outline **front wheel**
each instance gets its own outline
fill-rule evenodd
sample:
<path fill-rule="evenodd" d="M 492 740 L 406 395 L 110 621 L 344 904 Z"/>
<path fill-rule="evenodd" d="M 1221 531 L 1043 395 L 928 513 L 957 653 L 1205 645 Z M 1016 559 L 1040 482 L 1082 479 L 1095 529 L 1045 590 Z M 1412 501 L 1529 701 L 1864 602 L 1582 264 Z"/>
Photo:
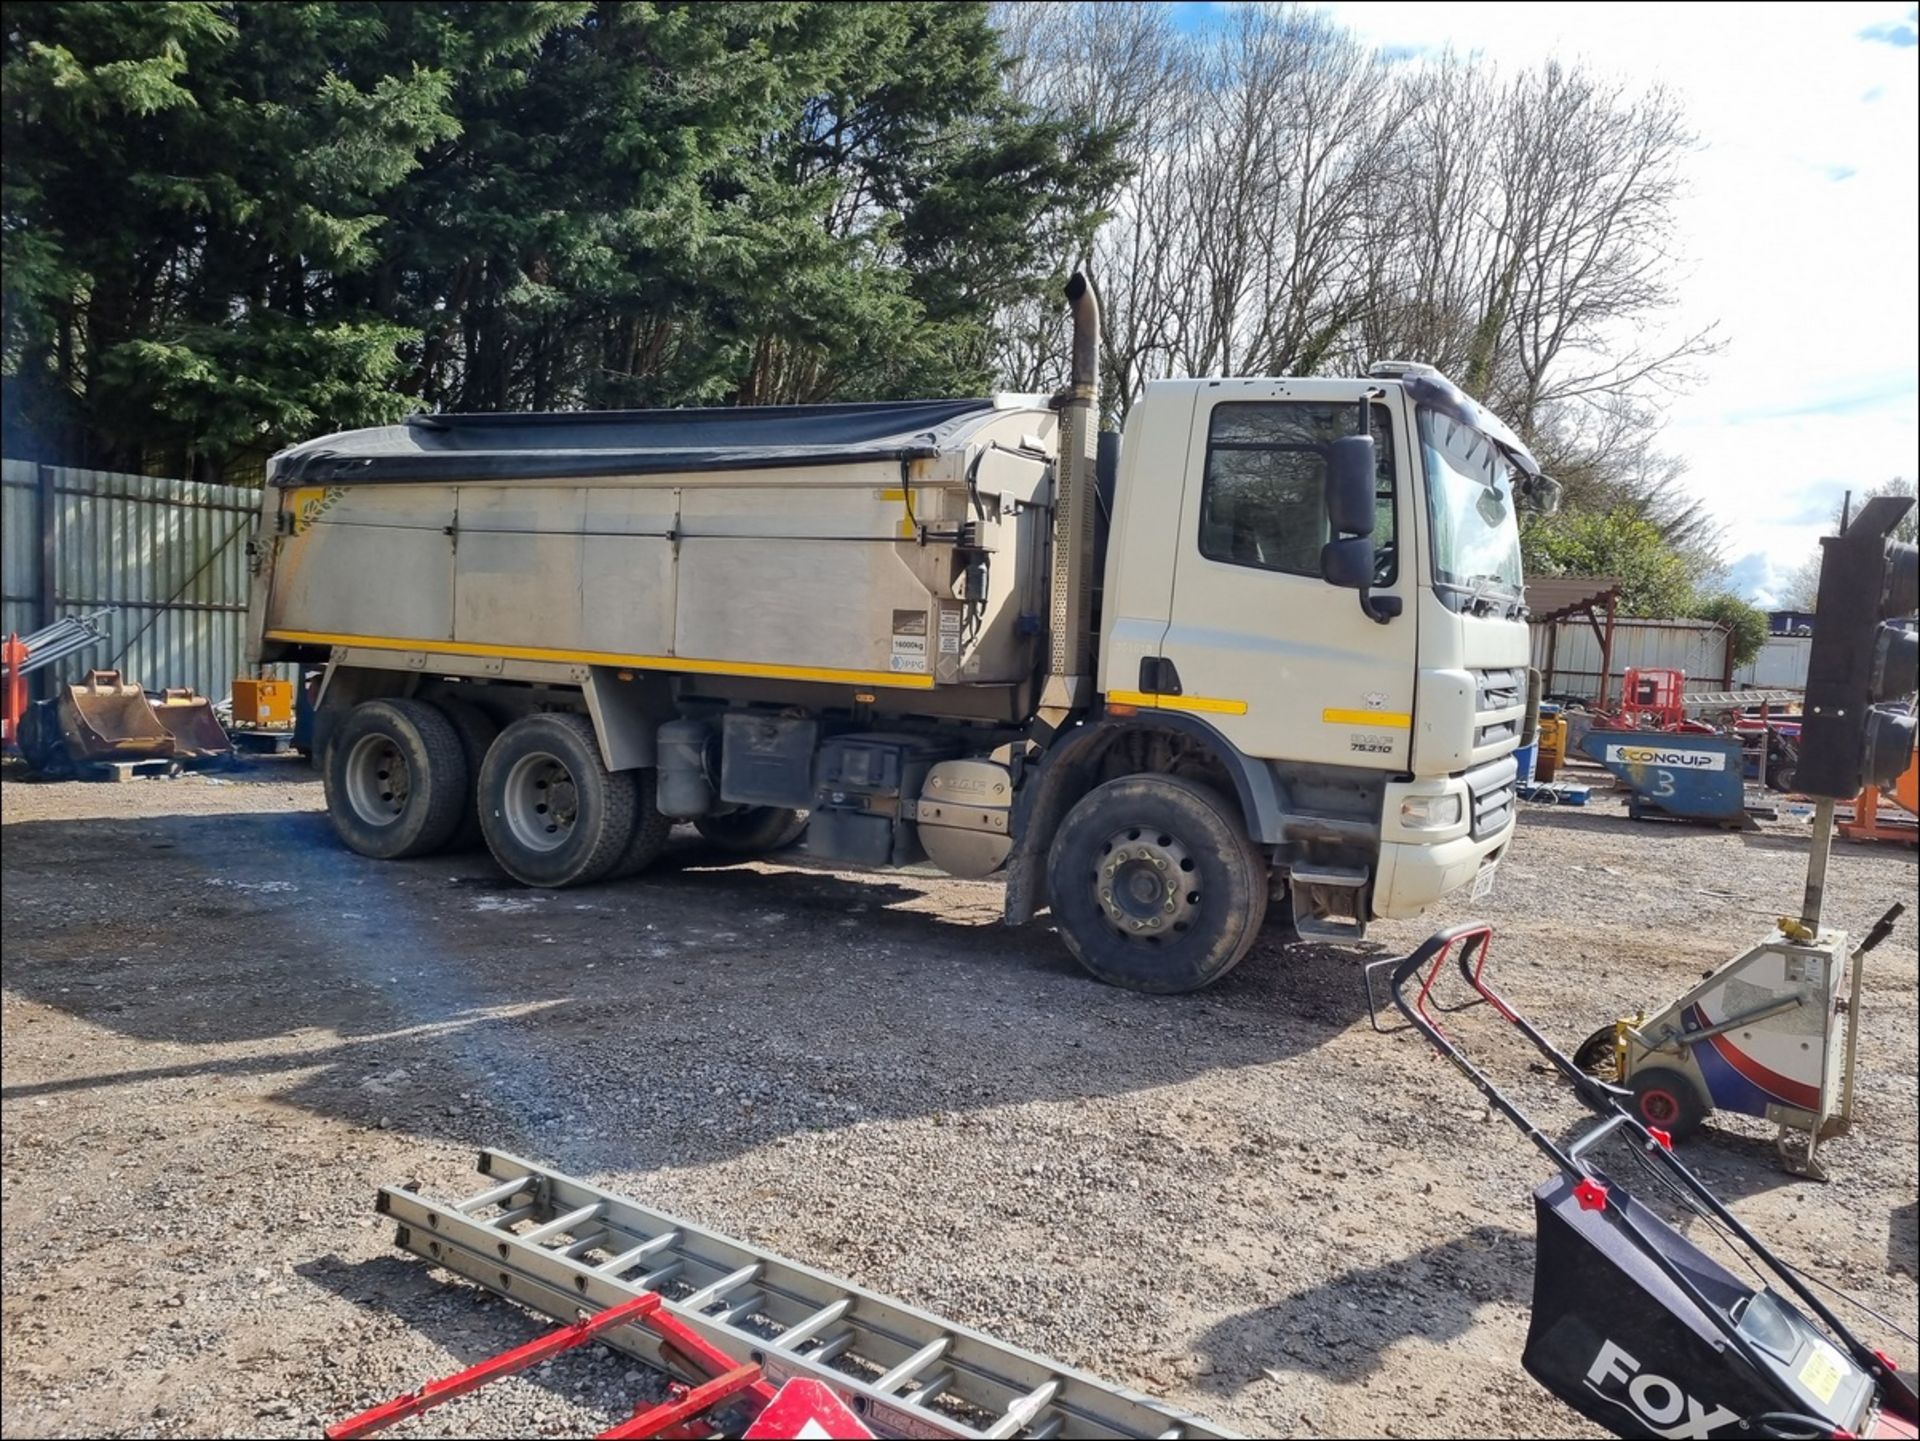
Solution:
<path fill-rule="evenodd" d="M 1231 805 L 1211 789 L 1178 776 L 1128 776 L 1097 787 L 1072 808 L 1056 834 L 1047 859 L 1051 908 L 1063 939 L 1083 968 L 1109 984 L 1147 993 L 1170 994 L 1197 990 L 1219 979 L 1241 961 L 1259 934 L 1268 903 L 1268 872 Z"/>
<path fill-rule="evenodd" d="M 493 858 L 513 879 L 534 887 L 564 887 L 601 880 L 620 862 L 633 836 L 638 795 L 633 773 L 605 770 L 590 720 L 572 713 L 541 713 L 522 717 L 503 730 L 487 752 L 478 787 L 482 830 Z"/>
<path fill-rule="evenodd" d="M 1629 1083 L 1638 1118 L 1646 1127 L 1664 1130 L 1673 1141 L 1685 1140 L 1701 1127 L 1710 1110 L 1691 1080 L 1679 1072 L 1663 1066 L 1634 1070 Z"/>

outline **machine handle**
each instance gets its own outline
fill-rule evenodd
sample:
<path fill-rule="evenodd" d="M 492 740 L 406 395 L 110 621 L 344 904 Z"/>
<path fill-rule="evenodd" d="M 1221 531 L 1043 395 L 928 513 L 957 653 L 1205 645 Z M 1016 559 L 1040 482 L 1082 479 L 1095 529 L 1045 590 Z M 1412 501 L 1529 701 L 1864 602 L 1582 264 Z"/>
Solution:
<path fill-rule="evenodd" d="M 1852 953 L 1855 958 L 1862 956 L 1876 948 L 1889 936 L 1898 918 L 1906 911 L 1905 903 L 1895 902 L 1879 919 Z"/>

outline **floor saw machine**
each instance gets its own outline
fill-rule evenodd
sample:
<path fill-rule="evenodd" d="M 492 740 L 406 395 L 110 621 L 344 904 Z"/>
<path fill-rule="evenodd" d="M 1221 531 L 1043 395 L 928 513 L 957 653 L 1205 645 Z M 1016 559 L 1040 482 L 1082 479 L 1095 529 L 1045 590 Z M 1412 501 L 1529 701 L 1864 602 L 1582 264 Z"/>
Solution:
<path fill-rule="evenodd" d="M 1591 1035 L 1574 1056 L 1583 1069 L 1628 1088 L 1641 1123 L 1682 1139 L 1715 1108 L 1752 1115 L 1778 1124 L 1778 1147 L 1788 1170 L 1825 1180 L 1818 1143 L 1851 1128 L 1863 957 L 1887 937 L 1904 906 L 1893 905 L 1855 949 L 1844 932 L 1821 925 L 1836 802 L 1894 784 L 1911 763 L 1916 738 L 1915 691 L 1920 685 L 1920 548 L 1889 539 L 1915 502 L 1888 495 L 1869 500 L 1839 535 L 1825 538 L 1795 786 L 1816 800 L 1801 914 L 1780 919 L 1774 933 L 1718 968 L 1658 1014 L 1616 1021 Z"/>
<path fill-rule="evenodd" d="M 1409 956 L 1389 962 L 1393 1000 L 1406 1019 L 1553 1163 L 1557 1174 L 1534 1191 L 1537 1236 L 1531 1321 L 1521 1364 L 1545 1388 L 1612 1434 L 1621 1437 L 1920 1437 L 1920 1412 L 1912 1372 L 1858 1338 L 1811 1289 L 1821 1283 L 1771 1251 L 1673 1154 L 1671 1135 L 1642 1121 L 1635 1093 L 1582 1072 L 1501 995 L 1486 975 L 1492 930 L 1477 921 L 1439 932 Z M 1557 1141 L 1493 1084 L 1442 1029 L 1436 1013 L 1483 1003 L 1523 1033 L 1598 1120 L 1565 1143 Z M 1716 1233 L 1750 1267 L 1750 1282 L 1669 1225 L 1649 1202 L 1672 1203 Z M 1440 1005 L 1435 988 L 1451 956 L 1469 993 L 1463 1004 Z M 1611 1139 L 1611 1154 L 1634 1166 L 1635 1189 L 1595 1164 L 1594 1153 Z"/>
<path fill-rule="evenodd" d="M 1776 1121 L 1789 1168 L 1824 1178 L 1815 1156 L 1819 1141 L 1851 1123 L 1862 957 L 1889 934 L 1904 907 L 1893 905 L 1857 947 L 1821 922 L 1835 801 L 1895 780 L 1915 746 L 1917 550 L 1887 538 L 1913 502 L 1875 497 L 1839 536 L 1826 539 L 1796 786 L 1817 799 L 1802 911 L 1657 1014 L 1603 1027 L 1573 1058 L 1561 1053 L 1487 978 L 1491 928 L 1472 922 L 1437 933 L 1409 956 L 1367 966 L 1369 1011 L 1374 1011 L 1373 974 L 1389 969 L 1394 1005 L 1553 1164 L 1557 1174 L 1534 1191 L 1537 1236 L 1532 1317 L 1522 1364 L 1545 1388 L 1618 1437 L 1920 1437 L 1920 1407 L 1912 1374 L 1850 1331 L 1812 1288 L 1840 1297 L 1913 1343 L 1912 1333 L 1770 1251 L 1673 1153 L 1673 1142 L 1718 1106 Z M 1559 1141 L 1502 1092 L 1443 1030 L 1438 1016 L 1483 1005 L 1520 1031 L 1598 1121 Z M 1680 1233 L 1649 1203 L 1659 1203 L 1709 1229 L 1751 1272 L 1749 1281 Z M 1452 957 L 1467 994 L 1455 1005 L 1435 989 Z M 1595 1164 L 1603 1144 L 1633 1187 Z"/>

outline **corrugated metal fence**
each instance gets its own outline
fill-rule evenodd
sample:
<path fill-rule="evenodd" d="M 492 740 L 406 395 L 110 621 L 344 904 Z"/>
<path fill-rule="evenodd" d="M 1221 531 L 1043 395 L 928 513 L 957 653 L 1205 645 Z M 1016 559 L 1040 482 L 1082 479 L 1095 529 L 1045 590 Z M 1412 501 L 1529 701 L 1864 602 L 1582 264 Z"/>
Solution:
<path fill-rule="evenodd" d="M 243 669 L 243 640 L 249 578 L 245 550 L 259 507 L 258 490 L 164 478 L 63 468 L 6 459 L 0 465 L 1 590 L 5 593 L 0 632 L 27 633 L 61 617 L 112 607 L 107 640 L 63 664 L 60 679 L 71 679 L 89 668 L 116 669 L 149 689 L 186 685 L 218 701 Z"/>
<path fill-rule="evenodd" d="M 1776 636 L 1769 637 L 1758 656 L 1735 672 L 1735 687 L 1739 689 L 1789 689 L 1805 691 L 1812 642 L 1810 636 Z"/>
<path fill-rule="evenodd" d="M 1686 672 L 1690 691 L 1722 689 L 1729 678 L 1727 629 L 1712 621 L 1620 618 L 1616 620 L 1607 693 L 1611 702 L 1618 702 L 1628 668 L 1670 668 Z M 1560 622 L 1553 628 L 1539 623 L 1532 627 L 1532 665 L 1541 670 L 1547 694 L 1595 699 L 1600 692 L 1601 644 L 1584 617 Z M 1549 632 L 1558 629 L 1551 648 L 1552 674 L 1548 676 Z"/>

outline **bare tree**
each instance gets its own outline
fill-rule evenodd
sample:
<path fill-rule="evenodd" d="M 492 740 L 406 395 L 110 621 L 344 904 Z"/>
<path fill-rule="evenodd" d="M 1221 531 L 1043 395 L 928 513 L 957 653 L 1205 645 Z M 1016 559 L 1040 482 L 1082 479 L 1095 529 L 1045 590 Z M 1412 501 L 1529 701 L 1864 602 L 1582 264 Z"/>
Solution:
<path fill-rule="evenodd" d="M 1118 422 L 1147 380 L 1161 375 L 1308 374 L 1390 356 L 1434 363 L 1489 403 L 1597 504 L 1631 503 L 1698 559 L 1715 551 L 1718 533 L 1681 484 L 1682 468 L 1656 448 L 1664 398 L 1716 344 L 1711 329 L 1672 334 L 1661 323 L 1679 298 L 1673 206 L 1693 142 L 1674 97 L 1659 88 L 1640 93 L 1554 62 L 1504 75 L 1484 60 L 1451 55 L 1393 67 L 1320 13 L 1289 4 L 1236 6 L 1217 26 L 1181 31 L 1163 3 L 1107 3 L 1012 3 L 995 9 L 1015 57 L 1007 83 L 1029 104 L 1125 127 L 1132 178 L 1108 198 L 1109 217 L 1085 258 L 1105 299 L 1103 416 Z M 1061 376 L 1057 317 L 1038 308 L 1006 318 L 1003 364 L 1009 378 L 1037 389 Z"/>

